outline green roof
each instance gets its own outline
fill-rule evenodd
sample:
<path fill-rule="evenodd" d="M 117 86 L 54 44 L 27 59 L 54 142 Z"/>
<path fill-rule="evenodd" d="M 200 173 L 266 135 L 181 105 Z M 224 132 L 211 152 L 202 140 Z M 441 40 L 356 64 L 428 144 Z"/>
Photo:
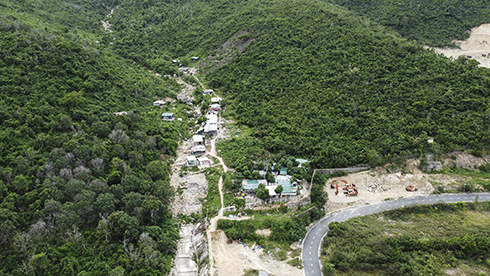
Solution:
<path fill-rule="evenodd" d="M 283 175 L 287 175 L 287 168 L 283 167 L 280 169 L 280 174 Z"/>
<path fill-rule="evenodd" d="M 291 189 L 293 188 L 291 182 L 288 180 L 277 179 L 276 181 L 279 186 L 280 184 L 283 188 L 283 192 L 281 193 L 294 193 L 296 192 Z"/>
<path fill-rule="evenodd" d="M 243 185 L 244 187 L 244 189 L 250 189 L 254 190 L 258 188 L 259 183 L 258 180 L 247 180 L 245 185 Z"/>

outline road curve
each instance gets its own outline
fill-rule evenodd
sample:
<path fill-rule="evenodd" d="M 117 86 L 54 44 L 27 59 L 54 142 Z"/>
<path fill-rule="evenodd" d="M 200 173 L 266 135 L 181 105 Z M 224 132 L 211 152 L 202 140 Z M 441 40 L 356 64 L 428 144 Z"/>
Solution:
<path fill-rule="evenodd" d="M 467 193 L 465 194 L 443 194 L 420 197 L 403 198 L 398 200 L 388 201 L 379 204 L 367 205 L 341 210 L 328 215 L 321 219 L 322 220 L 310 229 L 303 241 L 302 256 L 305 276 L 318 276 L 322 275 L 319 257 L 323 237 L 328 233 L 328 224 L 333 221 L 342 222 L 355 217 L 362 216 L 415 204 L 453 203 L 461 201 L 464 202 L 474 202 L 477 195 L 479 201 L 490 201 L 490 193 Z"/>

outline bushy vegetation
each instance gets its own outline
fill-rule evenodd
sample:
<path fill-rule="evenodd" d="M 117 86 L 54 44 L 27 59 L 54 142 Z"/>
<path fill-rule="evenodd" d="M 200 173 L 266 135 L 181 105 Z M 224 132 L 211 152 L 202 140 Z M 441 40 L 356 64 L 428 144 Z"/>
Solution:
<path fill-rule="evenodd" d="M 159 97 L 172 96 L 178 85 L 174 82 L 162 80 L 147 72 L 130 66 L 127 61 L 79 42 L 77 37 L 70 34 L 52 34 L 2 17 L 0 26 L 0 103 L 0 246 L 3 256 L 0 260 L 0 275 L 53 275 L 87 273 L 95 275 L 108 275 L 112 273 L 127 273 L 133 275 L 158 275 L 170 269 L 178 231 L 167 206 L 174 195 L 169 183 L 170 157 L 175 154 L 181 134 L 186 135 L 187 124 L 179 121 L 165 124 L 160 120 L 162 109 L 152 107 L 152 102 Z M 112 113 L 126 111 L 127 115 L 117 116 Z M 186 111 L 178 111 L 182 117 L 186 118 Z"/>
<path fill-rule="evenodd" d="M 480 166 L 478 170 L 471 170 L 462 168 L 452 167 L 445 167 L 442 171 L 438 171 L 435 173 L 455 174 L 464 177 L 464 179 L 458 183 L 454 183 L 451 185 L 443 185 L 434 181 L 433 185 L 435 188 L 434 194 L 447 193 L 472 192 L 490 192 L 490 164 L 485 164 Z"/>
<path fill-rule="evenodd" d="M 330 2 L 340 5 L 356 12 L 382 25 L 393 28 L 405 38 L 411 40 L 416 40 L 427 45 L 438 47 L 447 46 L 453 46 L 451 41 L 455 39 L 462 40 L 466 39 L 470 36 L 467 31 L 474 27 L 489 22 L 488 16 L 489 10 L 487 3 L 482 1 L 464 0 L 451 0 L 447 1 L 431 0 L 404 1 L 384 0 L 332 0 Z"/>
<path fill-rule="evenodd" d="M 490 271 L 490 231 L 488 227 L 490 207 L 490 203 L 464 203 L 460 202 L 455 204 L 440 204 L 409 207 L 353 219 L 340 223 L 336 222 L 329 225 L 330 230 L 323 243 L 322 258 L 324 275 L 346 275 L 366 273 L 381 273 L 389 275 L 445 275 L 445 269 L 459 267 L 463 264 L 474 268 L 469 272 Z"/>
<path fill-rule="evenodd" d="M 240 240 L 247 244 L 256 243 L 269 249 L 276 247 L 280 247 L 289 251 L 289 245 L 302 239 L 306 234 L 306 227 L 313 222 L 325 214 L 317 207 L 312 205 L 310 206 L 303 206 L 296 210 L 289 210 L 285 205 L 280 208 L 262 211 L 255 211 L 247 209 L 241 212 L 250 216 L 254 215 L 254 219 L 242 220 L 218 220 L 218 229 L 223 230 L 228 238 L 234 240 Z M 262 229 L 270 229 L 272 233 L 267 237 L 257 234 L 255 230 Z"/>

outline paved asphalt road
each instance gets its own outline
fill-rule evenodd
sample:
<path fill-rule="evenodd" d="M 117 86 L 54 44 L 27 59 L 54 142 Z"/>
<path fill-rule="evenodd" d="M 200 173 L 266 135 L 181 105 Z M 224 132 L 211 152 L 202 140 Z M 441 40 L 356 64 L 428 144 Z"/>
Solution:
<path fill-rule="evenodd" d="M 470 202 L 474 201 L 476 196 L 479 195 L 479 201 L 490 201 L 490 193 L 468 193 L 464 194 L 447 194 L 433 195 L 421 197 L 415 197 L 383 202 L 378 204 L 360 206 L 343 210 L 327 215 L 308 232 L 303 242 L 302 259 L 303 257 L 304 272 L 306 276 L 318 276 L 322 275 L 320 267 L 319 256 L 320 248 L 323 237 L 328 233 L 328 223 L 335 221 L 342 222 L 354 217 L 367 215 L 379 212 L 407 206 L 412 204 L 416 204 L 451 203 L 462 201 L 465 202 Z"/>

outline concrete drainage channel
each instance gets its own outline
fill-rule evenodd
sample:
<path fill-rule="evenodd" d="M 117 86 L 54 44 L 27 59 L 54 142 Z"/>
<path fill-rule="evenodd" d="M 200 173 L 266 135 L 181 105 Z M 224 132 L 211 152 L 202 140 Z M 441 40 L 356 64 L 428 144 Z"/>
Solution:
<path fill-rule="evenodd" d="M 177 245 L 178 253 L 175 259 L 175 265 L 170 274 L 172 276 L 199 276 L 208 275 L 209 269 L 208 265 L 205 261 L 208 254 L 208 247 L 205 236 L 203 232 L 203 225 L 199 223 L 197 224 L 189 224 L 181 226 L 180 233 L 181 238 Z"/>

